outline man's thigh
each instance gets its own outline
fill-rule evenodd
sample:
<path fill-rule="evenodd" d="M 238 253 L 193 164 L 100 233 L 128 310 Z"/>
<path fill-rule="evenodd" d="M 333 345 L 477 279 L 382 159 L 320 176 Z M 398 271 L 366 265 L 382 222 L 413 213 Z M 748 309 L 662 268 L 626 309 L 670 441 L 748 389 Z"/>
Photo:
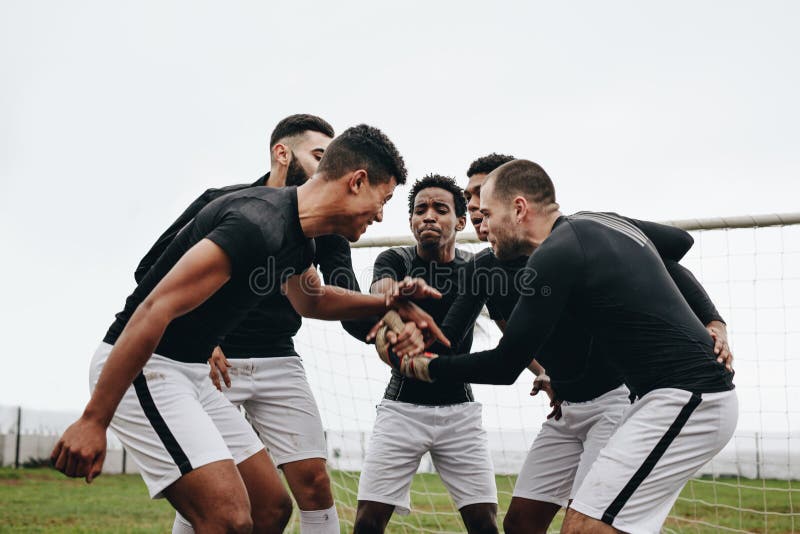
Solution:
<path fill-rule="evenodd" d="M 478 503 L 497 504 L 497 492 L 493 466 L 488 445 L 488 436 L 482 425 L 482 407 L 480 403 L 471 402 L 434 408 L 438 413 L 436 421 L 434 442 L 430 452 L 437 471 L 452 497 L 458 509 Z"/>
<path fill-rule="evenodd" d="M 235 399 L 243 404 L 249 420 L 266 446 L 276 465 L 280 467 L 284 464 L 314 458 L 326 459 L 327 455 L 325 439 L 320 414 L 301 361 L 296 355 L 289 357 L 253 359 L 246 361 L 253 362 L 252 386 L 248 396 L 244 398 L 240 397 Z M 236 360 L 231 360 L 235 367 Z"/>
<path fill-rule="evenodd" d="M 111 429 L 120 440 L 138 467 L 152 498 L 163 497 L 162 491 L 182 477 L 207 464 L 234 459 L 223 436 L 211 415 L 205 409 L 203 400 L 198 392 L 198 381 L 207 371 L 202 364 L 183 364 L 154 354 L 126 392 L 111 422 Z M 91 364 L 90 381 L 93 388 L 111 349 L 110 345 L 102 344 Z M 251 445 L 259 444 L 254 433 L 250 430 Z M 222 398 L 234 413 L 235 408 Z M 240 415 L 241 423 L 247 425 Z M 246 434 L 244 426 L 239 429 Z"/>
<path fill-rule="evenodd" d="M 397 513 L 402 515 L 410 513 L 410 487 L 422 456 L 430 448 L 432 441 L 433 412 L 430 407 L 419 406 L 395 401 L 384 400 L 377 408 L 377 415 L 359 481 L 358 501 L 370 501 L 394 506 Z"/>
<path fill-rule="evenodd" d="M 590 469 L 571 506 L 576 511 L 624 531 L 643 532 L 658 532 L 681 489 L 691 476 L 721 450 L 733 434 L 738 414 L 738 404 L 734 391 L 699 395 L 676 389 L 658 389 L 648 393 L 627 412 L 623 421 Z"/>
<path fill-rule="evenodd" d="M 544 422 L 527 455 L 520 472 L 512 496 L 532 501 L 540 501 L 554 504 L 560 507 L 566 507 L 571 496 L 570 493 L 581 456 L 584 451 L 582 438 L 574 433 L 563 418 L 561 420 L 549 419 Z"/>

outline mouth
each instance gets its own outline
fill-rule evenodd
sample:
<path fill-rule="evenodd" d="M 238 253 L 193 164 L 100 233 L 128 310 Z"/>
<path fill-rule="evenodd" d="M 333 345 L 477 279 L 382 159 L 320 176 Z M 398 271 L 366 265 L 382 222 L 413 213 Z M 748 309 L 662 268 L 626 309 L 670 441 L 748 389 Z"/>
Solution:
<path fill-rule="evenodd" d="M 479 227 L 482 222 L 482 218 L 472 218 L 471 221 L 474 226 Z"/>
<path fill-rule="evenodd" d="M 437 235 L 441 234 L 441 230 L 434 227 L 424 227 L 419 230 L 419 234 L 422 235 L 428 233 L 438 234 Z"/>

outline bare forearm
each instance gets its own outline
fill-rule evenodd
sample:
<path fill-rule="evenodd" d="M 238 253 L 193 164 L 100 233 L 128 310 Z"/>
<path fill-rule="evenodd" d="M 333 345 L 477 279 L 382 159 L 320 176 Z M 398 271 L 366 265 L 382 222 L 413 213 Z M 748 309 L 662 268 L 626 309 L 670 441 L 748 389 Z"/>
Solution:
<path fill-rule="evenodd" d="M 120 401 L 157 346 L 169 321 L 160 315 L 154 307 L 143 303 L 134 313 L 113 348 L 104 366 L 90 400 L 85 409 L 83 417 L 97 421 L 107 428 Z"/>
<path fill-rule="evenodd" d="M 322 293 L 316 299 L 316 305 L 309 312 L 308 317 L 324 320 L 348 320 L 361 319 L 380 315 L 387 311 L 385 295 L 368 295 L 357 292 L 327 286 L 322 289 Z"/>
<path fill-rule="evenodd" d="M 541 375 L 546 374 L 545 370 L 534 358 L 528 366 L 528 368 L 533 374 L 537 376 Z"/>

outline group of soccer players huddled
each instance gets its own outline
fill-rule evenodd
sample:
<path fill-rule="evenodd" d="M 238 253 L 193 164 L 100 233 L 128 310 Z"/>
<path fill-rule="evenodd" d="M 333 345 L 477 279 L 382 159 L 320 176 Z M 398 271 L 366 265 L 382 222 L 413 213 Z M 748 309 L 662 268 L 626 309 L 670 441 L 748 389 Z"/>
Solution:
<path fill-rule="evenodd" d="M 551 178 L 533 161 L 492 153 L 470 164 L 464 189 L 455 178 L 431 173 L 411 184 L 408 200 L 409 226 L 417 245 L 389 248 L 376 257 L 369 294 L 362 293 L 353 270 L 350 247 L 372 223 L 383 220 L 383 206 L 408 176 L 403 159 L 392 142 L 379 129 L 362 124 L 336 134 L 324 119 L 305 114 L 288 116 L 275 127 L 270 139 L 270 171 L 252 183 L 205 190 L 157 240 L 135 270 L 136 287 L 99 344 L 90 365 L 91 397 L 81 417 L 65 431 L 51 455 L 56 469 L 89 482 L 101 473 L 109 427 L 135 461 L 152 498 L 165 497 L 177 511 L 172 532 L 283 532 L 297 503 L 302 534 L 335 534 L 341 531 L 326 466 L 326 445 L 320 414 L 293 341 L 303 317 L 339 321 L 349 334 L 368 344 L 380 338 L 381 358 L 391 364 L 391 375 L 380 404 L 359 481 L 355 533 L 385 532 L 393 513 L 410 513 L 410 486 L 422 456 L 428 452 L 469 533 L 497 533 L 497 489 L 479 402 L 474 399 L 470 383 L 513 384 L 526 367 L 532 372 L 533 394 L 547 394 L 552 410 L 535 438 L 520 472 L 502 527 L 508 533 L 545 533 L 560 507 L 567 508 L 561 532 L 658 532 L 687 480 L 726 445 L 735 430 L 738 412 L 726 325 L 702 286 L 680 262 L 694 242 L 682 229 L 608 213 L 585 211 L 562 215 Z M 503 335 L 495 349 L 470 354 L 474 324 L 484 305 Z M 488 247 L 475 254 L 456 248 L 456 236 L 470 224 Z"/>

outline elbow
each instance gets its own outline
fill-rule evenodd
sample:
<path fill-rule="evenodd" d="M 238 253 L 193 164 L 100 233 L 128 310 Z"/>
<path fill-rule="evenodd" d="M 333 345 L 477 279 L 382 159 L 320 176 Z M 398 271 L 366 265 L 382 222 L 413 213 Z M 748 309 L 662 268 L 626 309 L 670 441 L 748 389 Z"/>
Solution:
<path fill-rule="evenodd" d="M 676 261 L 678 261 L 684 257 L 687 252 L 691 249 L 694 243 L 694 238 L 688 232 L 684 232 L 684 234 L 679 252 L 676 256 Z"/>

